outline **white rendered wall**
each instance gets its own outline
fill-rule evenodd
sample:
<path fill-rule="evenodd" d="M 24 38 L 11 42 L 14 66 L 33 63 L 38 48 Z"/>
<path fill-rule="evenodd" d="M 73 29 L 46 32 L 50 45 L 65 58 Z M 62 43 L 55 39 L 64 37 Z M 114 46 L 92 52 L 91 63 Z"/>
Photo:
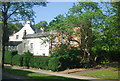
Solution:
<path fill-rule="evenodd" d="M 18 32 L 9 37 L 9 41 L 22 41 L 23 39 L 22 40 L 24 33 L 25 29 L 26 31 L 26 33 L 29 34 L 34 34 L 35 33 L 32 28 L 31 28 L 29 23 L 26 23 L 22 29 Z M 16 35 L 19 35 L 19 38 L 17 39 L 16 40 Z"/>
<path fill-rule="evenodd" d="M 49 42 L 43 43 L 44 41 L 42 40 L 47 38 L 41 38 L 43 39 L 39 38 L 32 38 L 30 39 L 25 39 L 27 40 L 26 44 L 27 42 L 26 48 L 27 48 L 26 52 L 28 50 L 32 53 L 33 53 L 34 56 L 49 56 Z M 31 43 L 33 43 L 33 48 L 31 48 Z M 24 43 L 25 43 L 25 42 L 24 41 Z M 43 55 L 44 54 L 46 55 Z"/>

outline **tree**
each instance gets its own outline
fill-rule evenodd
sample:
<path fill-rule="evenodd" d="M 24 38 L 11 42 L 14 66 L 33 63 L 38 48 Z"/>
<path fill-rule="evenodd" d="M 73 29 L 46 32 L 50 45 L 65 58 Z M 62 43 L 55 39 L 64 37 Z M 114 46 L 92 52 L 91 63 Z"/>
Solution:
<path fill-rule="evenodd" d="M 3 37 L 2 35 L 3 39 L 2 37 L 3 41 L 2 39 L 3 51 L 3 61 L 2 59 L 3 63 L 1 64 L 4 64 L 4 55 L 5 47 L 4 47 L 6 42 L 8 41 L 8 36 L 5 36 L 9 34 L 7 34 L 8 26 L 8 22 L 12 22 L 24 20 L 29 20 L 34 21 L 34 16 L 35 18 L 34 13 L 34 12 L 32 8 L 34 5 L 42 6 L 46 6 L 46 2 L 39 2 L 41 3 L 33 2 L 2 2 L 1 9 L 0 9 L 2 13 L 2 15 L 0 17 L 1 18 L 3 23 L 2 25 L 3 33 Z"/>
<path fill-rule="evenodd" d="M 92 44 L 94 43 L 91 41 L 95 41 L 91 38 L 93 38 L 93 34 L 94 34 L 92 30 L 99 28 L 98 26 L 100 26 L 101 21 L 102 23 L 102 18 L 104 18 L 104 15 L 102 13 L 102 11 L 101 11 L 99 6 L 98 3 L 94 2 L 81 2 L 74 4 L 72 8 L 71 7 L 68 14 L 73 15 L 78 19 L 76 20 L 73 19 L 72 23 L 74 20 L 74 25 L 80 26 L 81 27 L 80 32 L 80 36 L 81 40 L 80 44 L 81 42 L 80 46 L 81 50 L 85 51 L 84 52 L 83 57 L 83 61 L 93 62 L 93 58 L 91 52 Z M 77 36 L 77 33 L 76 34 Z"/>
<path fill-rule="evenodd" d="M 33 26 L 37 27 L 35 28 L 41 29 L 39 28 L 43 28 L 47 29 L 47 25 L 48 25 L 47 21 L 41 21 Z"/>
<path fill-rule="evenodd" d="M 2 23 L 0 21 L 0 56 L 1 58 L 0 59 L 3 59 L 2 58 Z M 2 71 L 1 64 L 2 66 L 2 61 L 0 60 L 0 67 L 1 69 L 0 70 Z"/>
<path fill-rule="evenodd" d="M 18 29 L 19 31 L 23 26 L 23 24 L 21 23 L 15 23 L 15 25 Z"/>
<path fill-rule="evenodd" d="M 12 24 L 14 23 L 8 23 L 8 31 L 7 32 L 8 36 L 12 35 L 13 33 L 17 32 L 23 27 L 22 23 L 18 23 Z"/>

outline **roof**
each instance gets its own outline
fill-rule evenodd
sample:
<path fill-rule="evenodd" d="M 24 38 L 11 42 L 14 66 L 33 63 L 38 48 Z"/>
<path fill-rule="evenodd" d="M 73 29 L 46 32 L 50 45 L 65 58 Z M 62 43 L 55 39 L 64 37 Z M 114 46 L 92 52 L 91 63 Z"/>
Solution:
<path fill-rule="evenodd" d="M 43 32 L 41 30 L 35 27 L 30 26 L 33 30 L 34 31 L 36 32 L 34 33 L 38 33 Z"/>
<path fill-rule="evenodd" d="M 23 42 L 21 41 L 10 41 L 4 45 L 9 46 L 16 46 L 20 44 L 21 43 Z"/>
<path fill-rule="evenodd" d="M 44 37 L 49 36 L 50 32 L 39 32 L 41 33 L 29 34 L 26 35 L 22 38 L 25 39 L 31 38 Z"/>

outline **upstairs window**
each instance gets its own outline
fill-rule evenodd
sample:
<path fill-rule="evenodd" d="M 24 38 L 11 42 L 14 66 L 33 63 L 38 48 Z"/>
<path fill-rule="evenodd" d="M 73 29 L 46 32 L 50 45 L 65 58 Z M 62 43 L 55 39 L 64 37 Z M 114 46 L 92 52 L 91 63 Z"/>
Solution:
<path fill-rule="evenodd" d="M 19 39 L 19 35 L 16 35 L 16 39 Z"/>

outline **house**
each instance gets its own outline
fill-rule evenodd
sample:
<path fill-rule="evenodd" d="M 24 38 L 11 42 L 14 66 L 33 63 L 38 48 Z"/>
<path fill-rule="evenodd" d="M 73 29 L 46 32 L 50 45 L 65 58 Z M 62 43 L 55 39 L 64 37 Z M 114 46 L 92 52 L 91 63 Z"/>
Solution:
<path fill-rule="evenodd" d="M 23 52 L 27 52 L 28 51 L 34 54 L 34 56 L 49 56 L 50 43 L 49 40 L 49 32 L 39 32 L 41 33 L 29 34 L 23 37 L 23 50 L 24 48 Z"/>
<path fill-rule="evenodd" d="M 19 31 L 15 33 L 15 32 L 9 37 L 9 41 L 22 41 L 24 39 L 22 39 L 24 35 L 37 33 L 41 32 L 41 30 L 34 27 L 30 26 L 30 21 L 26 21 L 26 23 L 23 28 Z"/>
<path fill-rule="evenodd" d="M 18 54 L 22 54 L 23 52 L 23 42 L 22 44 L 23 40 L 23 36 L 27 35 L 28 34 L 33 34 L 41 32 L 41 30 L 31 26 L 30 23 L 30 22 L 31 21 L 27 20 L 23 28 L 19 31 L 15 33 L 14 31 L 13 33 L 10 37 L 9 35 L 9 41 L 10 42 L 6 43 L 5 49 L 8 50 L 18 50 Z"/>
<path fill-rule="evenodd" d="M 18 54 L 23 54 L 23 53 L 28 51 L 32 53 L 33 53 L 34 56 L 49 56 L 50 52 L 55 48 L 55 45 L 58 45 L 62 43 L 66 43 L 69 41 L 64 38 L 68 38 L 65 36 L 64 37 L 64 33 L 62 37 L 61 35 L 59 32 L 53 31 L 44 31 L 46 30 L 42 28 L 40 29 L 35 28 L 30 25 L 30 21 L 26 21 L 26 23 L 23 28 L 19 31 L 15 33 L 15 32 L 9 37 L 9 41 L 6 45 L 6 50 L 17 50 L 18 52 Z M 77 36 L 73 34 L 72 36 L 74 40 L 80 40 L 80 36 L 77 37 Z M 70 44 L 73 46 L 78 46 L 78 43 L 74 41 L 74 43 L 72 40 Z M 49 35 L 54 35 L 52 36 L 59 35 L 56 37 L 52 40 L 51 41 L 51 36 Z M 76 30 L 80 29 L 80 27 L 76 27 L 72 30 L 74 31 L 78 31 Z"/>

